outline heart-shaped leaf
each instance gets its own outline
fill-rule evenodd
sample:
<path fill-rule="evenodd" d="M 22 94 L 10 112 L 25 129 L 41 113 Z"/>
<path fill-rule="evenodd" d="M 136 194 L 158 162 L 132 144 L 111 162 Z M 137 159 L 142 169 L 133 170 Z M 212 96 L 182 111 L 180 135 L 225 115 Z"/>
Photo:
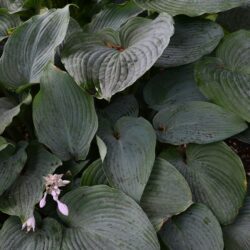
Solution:
<path fill-rule="evenodd" d="M 223 250 L 224 245 L 223 240 L 222 231 L 220 226 L 217 220 L 213 214 L 205 205 L 201 204 L 193 204 L 187 211 L 180 215 L 175 217 L 165 224 L 163 228 L 160 232 L 160 238 L 166 245 L 169 249 L 180 250 L 192 249 L 193 250 Z"/>
<path fill-rule="evenodd" d="M 16 104 L 12 99 L 5 97 L 1 97 L 0 100 L 0 134 L 2 134 L 7 127 L 12 123 L 13 118 L 19 114 L 21 110 L 21 106 L 24 104 L 29 105 L 32 99 L 32 97 L 29 93 L 28 95 L 24 95 L 20 104 Z"/>
<path fill-rule="evenodd" d="M 41 89 L 35 98 L 33 104 L 33 120 L 39 141 L 51 149 L 54 154 L 58 155 L 61 160 L 68 160 L 73 158 L 77 160 L 84 160 L 86 157 L 89 150 L 90 144 L 97 130 L 98 123 L 94 105 L 93 98 L 82 90 L 67 73 L 60 70 L 51 64 L 49 64 L 45 70 L 41 80 Z"/>
<path fill-rule="evenodd" d="M 19 216 L 23 224 L 27 219 L 33 216 L 34 206 L 41 200 L 44 189 L 44 182 L 43 177 L 49 174 L 54 172 L 56 168 L 62 164 L 60 160 L 46 150 L 39 144 L 33 144 L 28 149 L 28 159 L 27 166 L 22 173 L 8 191 L 3 194 L 0 198 L 0 211 L 5 213 L 11 215 Z"/>
<path fill-rule="evenodd" d="M 217 46 L 220 40 L 223 38 L 224 34 L 223 30 L 221 26 L 212 21 L 201 19 L 186 18 L 182 18 L 184 17 L 175 19 L 175 33 L 171 39 L 168 47 L 164 51 L 161 57 L 157 61 L 155 65 L 159 67 L 173 67 L 195 62 L 203 56 L 212 52 Z"/>
<path fill-rule="evenodd" d="M 187 146 L 186 152 L 180 151 L 174 148 L 164 151 L 160 156 L 172 163 L 183 175 L 186 179 L 192 191 L 194 201 L 206 204 L 212 211 L 221 223 L 226 225 L 232 222 L 237 215 L 241 206 L 242 206 L 246 192 L 246 177 L 243 165 L 239 157 L 223 142 L 204 145 L 198 145 L 192 144 Z"/>
<path fill-rule="evenodd" d="M 177 0 L 179 1 L 173 0 L 134 0 L 140 7 L 149 10 L 160 12 L 166 12 L 173 16 L 183 14 L 190 16 L 197 16 L 206 13 L 215 13 L 234 8 L 240 6 L 244 4 L 249 3 L 249 0 L 194 0 Z"/>
<path fill-rule="evenodd" d="M 238 249 L 242 250 L 246 250 L 250 249 L 250 240 L 249 242 L 250 234 L 250 197 L 247 197 L 244 205 L 241 209 L 239 215 L 235 218 L 237 219 L 233 222 L 234 223 L 223 228 L 225 247 L 226 250 L 234 250 Z"/>
<path fill-rule="evenodd" d="M 97 159 L 99 160 L 94 161 L 83 173 L 81 180 L 81 185 L 84 186 L 91 186 L 103 184 L 108 185 L 108 181 L 106 176 L 102 167 L 102 163 L 101 159 Z"/>
<path fill-rule="evenodd" d="M 192 143 L 204 144 L 223 140 L 241 132 L 247 128 L 247 124 L 241 118 L 230 112 L 212 103 L 195 101 L 197 102 L 189 102 L 170 106 L 160 111 L 154 118 L 153 123 L 156 130 L 159 141 L 176 145 Z"/>
<path fill-rule="evenodd" d="M 196 71 L 196 79 L 200 89 L 207 97 L 215 103 L 237 114 L 250 123 L 250 31 L 242 30 L 228 35 L 218 49 L 216 53 L 216 57 L 206 57 L 197 64 Z"/>
<path fill-rule="evenodd" d="M 28 233 L 21 230 L 21 225 L 19 219 L 15 217 L 10 217 L 4 224 L 0 232 L 0 241 L 1 249 L 36 250 L 40 249 L 53 250 L 61 250 L 60 244 L 62 240 L 62 228 L 60 224 L 55 220 L 51 218 L 46 218 L 39 224 L 41 224 L 35 232 Z"/>
<path fill-rule="evenodd" d="M 15 15 L 11 15 L 7 13 L 3 12 L 0 11 L 0 41 L 4 40 L 6 38 L 10 35 L 12 29 L 20 25 L 21 24 L 21 20 L 20 20 L 19 16 Z"/>
<path fill-rule="evenodd" d="M 66 33 L 69 21 L 69 6 L 64 7 L 66 8 L 54 10 L 50 10 L 43 14 L 35 16 L 30 19 L 17 28 L 8 40 L 4 48 L 3 54 L 0 60 L 0 72 L 1 78 L 0 80 L 6 88 L 13 89 L 15 90 L 28 84 L 36 83 L 40 81 L 40 77 L 43 70 L 46 65 L 53 57 L 55 52 L 55 48 L 63 41 Z"/>
<path fill-rule="evenodd" d="M 149 217 L 152 223 L 155 227 L 157 231 L 161 228 L 164 222 L 172 216 L 180 213 L 186 210 L 192 203 L 192 196 L 191 191 L 185 179 L 175 167 L 165 160 L 161 158 L 157 158 L 154 164 L 154 166 L 148 182 L 145 189 L 140 203 L 142 207 Z"/>
<path fill-rule="evenodd" d="M 22 170 L 25 164 L 27 159 L 27 155 L 25 150 L 27 146 L 27 143 L 23 142 L 23 143 L 18 144 L 14 153 L 7 158 L 3 157 L 2 153 L 0 156 L 0 195 L 10 187 L 17 178 Z"/>
<path fill-rule="evenodd" d="M 61 200 L 69 206 L 69 216 L 59 215 L 67 227 L 65 229 L 63 237 L 62 250 L 82 249 L 95 250 L 97 249 L 110 250 L 120 249 L 118 250 L 132 250 L 136 249 L 151 250 L 159 250 L 160 248 L 156 234 L 152 225 L 143 211 L 135 201 L 118 190 L 103 185 L 88 187 L 81 187 L 66 194 Z"/>
<path fill-rule="evenodd" d="M 103 163 L 103 169 L 111 185 L 120 189 L 136 200 L 139 201 L 150 175 L 155 158 L 156 135 L 150 123 L 143 118 L 123 117 L 116 122 L 113 128 L 108 122 L 105 127 L 100 128 L 98 134 L 105 144 L 107 149 L 107 153 Z M 99 143 L 100 152 L 102 148 Z"/>
<path fill-rule="evenodd" d="M 106 29 L 101 32 L 96 34 L 88 33 L 75 33 L 66 42 L 62 50 L 62 60 L 67 70 L 74 78 L 78 84 L 82 84 L 85 89 L 92 93 L 96 93 L 99 98 L 103 98 L 110 100 L 112 95 L 123 90 L 131 85 L 149 69 L 150 69 L 155 62 L 166 48 L 173 33 L 173 20 L 168 14 L 161 14 L 155 20 L 139 17 L 132 18 L 123 26 L 117 31 L 110 29 Z"/>
<path fill-rule="evenodd" d="M 116 4 L 113 4 L 109 6 L 103 10 L 95 16 L 93 18 L 91 22 L 87 27 L 89 32 L 97 32 L 105 28 L 111 28 L 115 30 L 118 30 L 121 26 L 121 25 L 125 23 L 131 18 L 136 16 L 143 11 L 142 9 L 137 6 L 132 0 L 120 5 Z"/>
<path fill-rule="evenodd" d="M 242 29 L 250 30 L 250 6 L 245 6 L 237 8 L 236 8 L 220 13 L 219 14 L 217 20 L 216 18 L 216 22 L 217 22 L 227 29 L 228 31 L 233 32 Z"/>
<path fill-rule="evenodd" d="M 166 70 L 158 74 L 149 81 L 146 85 L 143 92 L 145 101 L 149 106 L 151 108 L 158 111 L 167 107 L 171 105 L 176 104 L 183 103 L 191 101 L 205 101 L 206 98 L 202 95 L 198 88 L 194 79 L 194 69 L 193 65 L 189 65 Z"/>

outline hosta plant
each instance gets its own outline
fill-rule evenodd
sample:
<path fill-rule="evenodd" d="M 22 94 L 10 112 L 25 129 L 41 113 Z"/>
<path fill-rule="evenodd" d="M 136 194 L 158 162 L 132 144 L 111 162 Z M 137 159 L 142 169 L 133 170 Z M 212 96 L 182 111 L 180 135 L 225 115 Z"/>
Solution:
<path fill-rule="evenodd" d="M 122 1 L 100 0 L 85 1 L 47 0 L 0 0 L 0 250 L 157 250 L 161 249 L 182 250 L 250 250 L 250 208 L 247 176 L 250 172 L 250 76 L 250 0 L 132 0 Z"/>

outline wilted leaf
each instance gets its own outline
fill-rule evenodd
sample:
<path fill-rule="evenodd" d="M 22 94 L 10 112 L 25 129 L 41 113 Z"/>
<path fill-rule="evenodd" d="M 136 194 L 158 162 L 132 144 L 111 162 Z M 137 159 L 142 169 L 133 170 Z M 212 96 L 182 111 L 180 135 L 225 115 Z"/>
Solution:
<path fill-rule="evenodd" d="M 143 118 L 123 117 L 116 122 L 113 127 L 109 123 L 104 127 L 99 129 L 98 134 L 106 145 L 107 153 L 103 163 L 103 169 L 111 185 L 120 189 L 136 200 L 139 201 L 150 175 L 155 158 L 155 154 L 156 138 L 155 133 L 150 123 Z"/>
<path fill-rule="evenodd" d="M 192 144 L 187 146 L 186 152 L 181 152 L 174 148 L 164 151 L 160 156 L 168 161 L 176 167 L 183 175 L 186 179 L 192 191 L 194 201 L 206 204 L 212 211 L 221 223 L 225 225 L 231 223 L 237 215 L 241 206 L 242 206 L 246 192 L 246 177 L 243 165 L 239 157 L 223 142 L 204 145 L 198 145 Z"/>
<path fill-rule="evenodd" d="M 74 78 L 78 84 L 80 84 L 91 93 L 95 93 L 99 98 L 103 98 L 109 100 L 114 94 L 123 90 L 134 83 L 140 77 L 154 64 L 168 44 L 169 40 L 173 33 L 173 20 L 168 14 L 162 14 L 154 20 L 138 17 L 131 19 L 117 31 L 110 29 L 106 29 L 101 32 L 96 34 L 88 33 L 76 33 L 72 35 L 65 44 L 62 50 L 62 61 L 68 71 Z"/>
<path fill-rule="evenodd" d="M 140 203 L 142 207 L 146 213 L 149 217 L 152 223 L 157 231 L 161 228 L 164 222 L 168 220 L 172 216 L 178 214 L 186 210 L 192 203 L 192 196 L 191 191 L 185 179 L 175 167 L 165 160 L 161 158 L 157 158 L 156 160 L 148 182 L 145 189 Z"/>
<path fill-rule="evenodd" d="M 51 64 L 46 69 L 41 79 L 41 89 L 35 98 L 33 105 L 33 120 L 39 141 L 47 146 L 57 155 L 63 160 L 75 159 L 78 160 L 84 160 L 88 153 L 91 142 L 96 132 L 98 124 L 97 117 L 94 106 L 93 98 L 82 90 L 67 73 L 60 70 Z"/>
<path fill-rule="evenodd" d="M 180 250 L 192 249 L 193 250 L 223 250 L 224 245 L 223 240 L 222 231 L 220 226 L 217 220 L 210 210 L 206 206 L 202 204 L 194 204 L 185 212 L 180 215 L 175 217 L 165 224 L 163 228 L 160 232 L 160 237 L 169 249 Z"/>
<path fill-rule="evenodd" d="M 109 250 L 132 250 L 136 249 L 151 250 L 158 250 L 160 249 L 157 237 L 153 227 L 145 214 L 135 201 L 118 190 L 102 185 L 89 187 L 81 187 L 66 194 L 61 200 L 69 206 L 69 216 L 59 215 L 67 227 L 65 228 L 62 247 L 63 250 L 82 249 L 94 250 L 98 249 Z"/>

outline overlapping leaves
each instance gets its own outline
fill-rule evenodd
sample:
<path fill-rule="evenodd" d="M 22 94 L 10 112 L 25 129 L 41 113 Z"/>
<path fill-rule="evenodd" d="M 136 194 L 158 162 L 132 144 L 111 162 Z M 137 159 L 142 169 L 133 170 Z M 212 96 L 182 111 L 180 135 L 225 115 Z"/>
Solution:
<path fill-rule="evenodd" d="M 250 120 L 250 63 L 250 31 L 241 30 L 226 36 L 222 44 L 217 48 L 216 57 L 205 57 L 197 64 L 196 71 L 196 79 L 200 89 L 207 97 L 215 103 L 238 115 L 249 122 Z"/>
<path fill-rule="evenodd" d="M 178 150 L 174 147 L 162 152 L 160 156 L 172 163 L 185 177 L 189 184 L 193 194 L 194 201 L 206 204 L 212 211 L 222 224 L 229 224 L 234 220 L 238 213 L 240 208 L 243 204 L 244 198 L 246 194 L 246 177 L 243 165 L 239 157 L 224 143 L 220 142 L 215 144 L 199 145 L 192 144 L 188 145 L 186 151 Z"/>
<path fill-rule="evenodd" d="M 173 33 L 173 20 L 168 14 L 161 14 L 154 21 L 146 18 L 136 17 L 131 19 L 117 31 L 110 29 L 104 30 L 97 34 L 83 33 L 75 33 L 66 42 L 62 50 L 62 61 L 70 75 L 73 76 L 77 83 L 80 84 L 91 93 L 96 94 L 99 98 L 103 98 L 109 100 L 114 94 L 123 90 L 134 83 L 140 77 L 150 68 L 160 56 L 165 48 L 166 48 Z"/>

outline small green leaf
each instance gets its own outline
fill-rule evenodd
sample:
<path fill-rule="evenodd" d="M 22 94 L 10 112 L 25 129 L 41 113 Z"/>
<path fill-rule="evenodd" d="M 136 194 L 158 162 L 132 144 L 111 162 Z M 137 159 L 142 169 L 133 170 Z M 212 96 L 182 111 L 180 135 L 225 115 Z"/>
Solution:
<path fill-rule="evenodd" d="M 194 204 L 185 212 L 173 218 L 165 224 L 163 228 L 160 232 L 160 237 L 161 239 L 169 249 L 180 250 L 185 250 L 189 249 L 196 250 L 223 250 L 224 245 L 223 240 L 222 231 L 220 226 L 217 220 L 213 214 L 205 205 L 201 204 Z"/>
<path fill-rule="evenodd" d="M 145 214 L 135 201 L 118 190 L 102 185 L 90 187 L 80 187 L 66 194 L 61 200 L 69 206 L 69 215 L 65 216 L 58 214 L 66 226 L 63 237 L 62 249 L 65 250 L 79 249 L 94 250 L 98 249 L 109 250 L 113 250 L 117 249 L 122 250 L 132 250 L 136 249 L 151 250 L 158 250 L 160 249 L 155 230 Z"/>
<path fill-rule="evenodd" d="M 97 130 L 98 123 L 94 105 L 93 98 L 82 90 L 67 73 L 60 70 L 51 64 L 49 64 L 45 70 L 41 80 L 41 87 L 40 91 L 35 98 L 33 104 L 33 118 L 34 124 L 39 141 L 51 149 L 53 153 L 57 155 L 60 159 L 65 160 L 73 159 L 78 160 L 84 160 L 89 152 L 90 144 Z"/>
<path fill-rule="evenodd" d="M 106 145 L 107 149 L 107 153 L 103 163 L 103 169 L 111 185 L 120 189 L 137 201 L 139 201 L 150 175 L 155 158 L 156 135 L 150 123 L 143 118 L 123 117 L 116 122 L 113 128 L 109 123 L 104 127 L 100 128 L 98 134 Z"/>
<path fill-rule="evenodd" d="M 164 109 L 157 113 L 153 120 L 154 127 L 157 133 L 158 139 L 160 142 L 178 145 L 192 143 L 204 144 L 223 140 L 241 132 L 247 128 L 247 124 L 238 116 L 212 103 L 195 101 L 197 102 L 193 102 L 181 103 L 176 105 L 172 105 Z"/>
<path fill-rule="evenodd" d="M 190 189 L 184 177 L 180 174 L 178 170 L 168 162 L 161 158 L 157 158 L 156 160 L 148 182 L 145 189 L 140 203 L 142 207 L 150 219 L 152 223 L 157 231 L 161 228 L 164 222 L 168 220 L 172 216 L 178 214 L 186 210 L 192 203 L 192 194 Z"/>
<path fill-rule="evenodd" d="M 171 148 L 161 153 L 160 156 L 168 161 L 176 167 L 183 175 L 186 179 L 192 191 L 194 201 L 206 204 L 212 211 L 220 222 L 221 224 L 226 225 L 232 222 L 238 214 L 239 210 L 243 203 L 246 193 L 247 185 L 245 170 L 240 158 L 223 142 L 204 145 L 199 145 L 191 144 L 187 146 L 186 151 L 179 151 L 175 148 Z"/>

